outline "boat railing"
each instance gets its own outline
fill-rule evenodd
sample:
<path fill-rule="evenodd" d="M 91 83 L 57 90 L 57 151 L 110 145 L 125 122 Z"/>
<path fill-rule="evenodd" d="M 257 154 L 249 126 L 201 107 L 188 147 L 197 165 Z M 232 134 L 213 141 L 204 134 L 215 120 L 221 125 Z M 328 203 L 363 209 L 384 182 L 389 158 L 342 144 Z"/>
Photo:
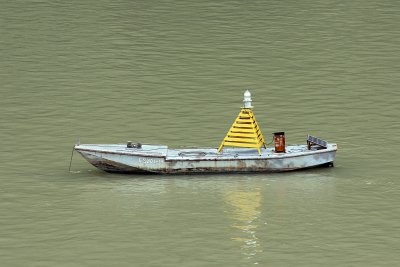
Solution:
<path fill-rule="evenodd" d="M 310 150 L 313 145 L 317 145 L 320 149 L 325 149 L 329 146 L 328 145 L 327 141 L 324 140 L 316 137 L 314 136 L 308 135 L 307 138 L 307 146 L 309 150 Z"/>

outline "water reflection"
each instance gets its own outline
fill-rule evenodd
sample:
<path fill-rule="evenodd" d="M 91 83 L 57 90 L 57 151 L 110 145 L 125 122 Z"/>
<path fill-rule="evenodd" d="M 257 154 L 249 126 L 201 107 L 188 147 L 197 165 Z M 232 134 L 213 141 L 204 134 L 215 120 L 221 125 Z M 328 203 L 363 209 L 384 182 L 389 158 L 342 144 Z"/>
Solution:
<path fill-rule="evenodd" d="M 331 205 L 336 189 L 334 175 L 325 169 L 309 172 L 303 172 L 280 174 L 273 174 L 262 176 L 250 176 L 245 180 L 238 181 L 225 187 L 223 194 L 224 202 L 229 205 L 225 212 L 231 224 L 231 240 L 239 247 L 243 257 L 255 264 L 260 264 L 270 248 L 282 247 L 287 242 L 280 239 L 285 237 L 282 233 L 282 229 L 290 224 L 295 230 L 292 236 L 296 237 L 298 232 L 310 230 L 319 218 L 324 218 L 330 214 L 336 214 Z"/>
<path fill-rule="evenodd" d="M 238 230 L 237 236 L 231 238 L 239 243 L 244 255 L 249 259 L 253 258 L 257 253 L 261 252 L 259 240 L 256 235 L 258 226 L 257 220 L 260 215 L 260 209 L 262 196 L 259 188 L 249 191 L 230 191 L 225 194 L 225 201 L 230 204 L 232 208 L 231 217 L 235 221 L 232 225 L 232 227 Z"/>

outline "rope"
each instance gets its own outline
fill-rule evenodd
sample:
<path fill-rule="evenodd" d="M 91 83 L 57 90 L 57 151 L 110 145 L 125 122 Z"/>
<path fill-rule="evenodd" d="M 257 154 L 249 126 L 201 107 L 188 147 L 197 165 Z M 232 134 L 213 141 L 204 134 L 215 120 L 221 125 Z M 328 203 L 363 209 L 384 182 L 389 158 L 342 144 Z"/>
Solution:
<path fill-rule="evenodd" d="M 74 151 L 75 146 L 73 146 L 70 160 L 69 169 L 69 173 L 71 169 L 72 162 Z"/>
<path fill-rule="evenodd" d="M 272 139 L 270 143 L 266 144 L 268 146 L 274 142 L 274 135 L 272 135 Z"/>

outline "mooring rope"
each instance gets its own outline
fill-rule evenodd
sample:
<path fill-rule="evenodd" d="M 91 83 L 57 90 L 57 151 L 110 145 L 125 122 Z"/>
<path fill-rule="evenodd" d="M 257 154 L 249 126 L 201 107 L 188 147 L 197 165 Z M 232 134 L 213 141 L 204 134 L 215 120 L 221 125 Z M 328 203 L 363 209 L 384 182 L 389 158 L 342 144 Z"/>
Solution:
<path fill-rule="evenodd" d="M 69 172 L 72 172 L 70 171 L 71 169 L 72 161 L 74 152 L 75 144 L 72 149 L 70 161 L 69 168 Z"/>

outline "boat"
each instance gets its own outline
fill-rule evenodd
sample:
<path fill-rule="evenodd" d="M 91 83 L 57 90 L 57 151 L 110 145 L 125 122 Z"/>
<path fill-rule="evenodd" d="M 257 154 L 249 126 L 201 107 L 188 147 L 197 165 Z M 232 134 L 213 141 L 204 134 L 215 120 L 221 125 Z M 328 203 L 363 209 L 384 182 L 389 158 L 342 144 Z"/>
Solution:
<path fill-rule="evenodd" d="M 75 144 L 74 150 L 81 154 L 87 161 L 97 168 L 107 172 L 128 173 L 184 174 L 197 173 L 232 173 L 255 172 L 281 172 L 326 166 L 332 167 L 337 149 L 337 145 L 311 135 L 307 135 L 305 144 L 286 145 L 284 132 L 276 132 L 273 139 L 274 145 L 270 147 L 266 143 L 253 111 L 251 94 L 247 89 L 244 94 L 243 106 L 219 147 L 199 148 L 170 148 L 164 145 L 138 143 L 129 141 L 122 144 Z"/>

